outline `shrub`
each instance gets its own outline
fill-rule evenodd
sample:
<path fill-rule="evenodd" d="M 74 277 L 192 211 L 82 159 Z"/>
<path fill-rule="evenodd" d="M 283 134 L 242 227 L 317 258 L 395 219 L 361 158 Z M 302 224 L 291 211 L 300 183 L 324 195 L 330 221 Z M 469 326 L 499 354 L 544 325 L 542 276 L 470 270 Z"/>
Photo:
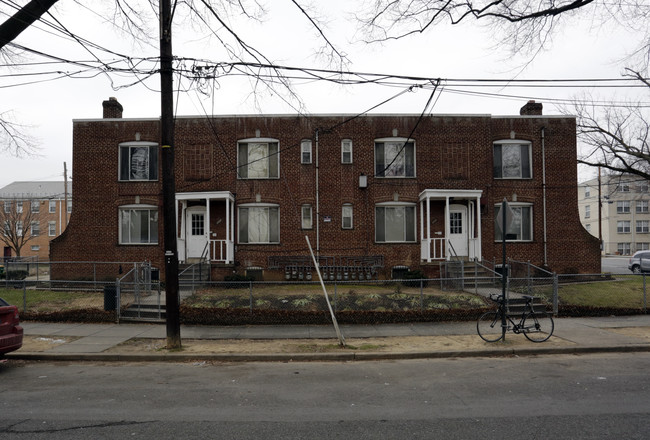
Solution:
<path fill-rule="evenodd" d="M 419 287 L 422 282 L 422 287 L 427 287 L 428 282 L 423 272 L 419 270 L 409 270 L 403 276 L 404 280 L 410 280 L 402 282 L 404 285 L 410 287 Z"/>

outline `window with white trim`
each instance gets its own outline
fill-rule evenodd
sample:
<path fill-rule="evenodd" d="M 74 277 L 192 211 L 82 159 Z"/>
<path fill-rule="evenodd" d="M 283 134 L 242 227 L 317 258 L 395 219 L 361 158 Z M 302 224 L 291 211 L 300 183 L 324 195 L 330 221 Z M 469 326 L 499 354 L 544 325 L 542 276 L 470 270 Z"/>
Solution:
<path fill-rule="evenodd" d="M 301 206 L 301 225 L 302 229 L 312 229 L 313 225 L 312 210 L 312 205 L 308 204 L 305 204 Z"/>
<path fill-rule="evenodd" d="M 119 225 L 120 229 L 119 234 L 120 240 L 120 244 L 158 244 L 158 207 L 150 205 L 128 205 L 119 208 L 119 214 L 120 220 Z"/>
<path fill-rule="evenodd" d="M 30 208 L 32 213 L 39 213 L 40 211 L 40 201 L 38 200 L 33 200 L 32 199 Z"/>
<path fill-rule="evenodd" d="M 11 201 L 5 200 L 4 203 L 4 211 L 5 213 L 9 213 L 11 212 L 11 208 L 12 204 Z"/>
<path fill-rule="evenodd" d="M 402 242 L 416 242 L 416 218 L 415 204 L 382 203 L 375 206 L 375 241 L 379 243 Z"/>
<path fill-rule="evenodd" d="M 56 236 L 56 222 L 54 221 L 49 221 L 48 224 L 48 236 L 53 237 L 51 236 Z"/>
<path fill-rule="evenodd" d="M 241 179 L 274 179 L 279 177 L 279 145 L 277 141 L 264 139 L 250 139 L 238 141 L 238 177 Z"/>
<path fill-rule="evenodd" d="M 627 221 L 617 221 L 617 233 L 630 233 L 631 231 L 631 222 L 626 220 Z"/>
<path fill-rule="evenodd" d="M 617 213 L 621 214 L 622 213 L 630 213 L 630 201 L 617 201 Z"/>
<path fill-rule="evenodd" d="M 342 228 L 345 229 L 353 229 L 353 208 L 352 204 L 347 203 L 342 206 Z"/>
<path fill-rule="evenodd" d="M 639 213 L 648 213 L 649 211 L 649 205 L 647 200 L 637 200 L 636 203 L 636 212 Z"/>
<path fill-rule="evenodd" d="M 16 204 L 16 212 L 18 213 L 22 213 L 23 211 L 23 202 L 21 201 L 17 201 Z"/>
<path fill-rule="evenodd" d="M 49 213 L 55 213 L 56 211 L 56 200 L 49 200 L 49 209 L 48 207 Z"/>
<path fill-rule="evenodd" d="M 72 211 L 72 202 L 70 199 L 67 203 L 67 209 L 66 207 L 67 213 L 71 213 Z"/>
<path fill-rule="evenodd" d="M 623 255 L 629 255 L 631 252 L 631 248 L 630 243 L 617 243 L 617 248 L 618 254 Z"/>
<path fill-rule="evenodd" d="M 636 232 L 639 233 L 649 233 L 650 231 L 650 221 L 648 220 L 637 220 L 636 223 Z"/>
<path fill-rule="evenodd" d="M 584 196 L 585 198 L 589 198 L 590 196 L 590 187 L 585 187 L 584 192 Z"/>
<path fill-rule="evenodd" d="M 530 179 L 532 175 L 531 146 L 531 142 L 509 140 L 495 142 L 493 145 L 493 177 L 496 179 Z"/>
<path fill-rule="evenodd" d="M 415 177 L 415 145 L 413 141 L 405 138 L 388 138 L 384 139 L 379 139 L 375 140 L 375 177 L 386 178 L 404 178 Z"/>
<path fill-rule="evenodd" d="M 341 141 L 341 163 L 346 164 L 350 164 L 354 161 L 353 160 L 352 140 L 346 139 L 345 139 Z"/>
<path fill-rule="evenodd" d="M 40 223 L 37 221 L 32 221 L 30 227 L 30 234 L 35 237 L 40 235 Z"/>
<path fill-rule="evenodd" d="M 586 205 L 585 208 L 585 213 L 584 217 L 585 219 L 590 218 L 591 211 L 590 209 L 590 205 Z"/>
<path fill-rule="evenodd" d="M 278 205 L 250 204 L 238 206 L 238 239 L 239 243 L 258 244 L 279 243 L 280 223 L 279 209 Z"/>
<path fill-rule="evenodd" d="M 311 164 L 312 162 L 312 141 L 310 140 L 302 140 L 301 143 L 301 163 L 304 164 Z"/>
<path fill-rule="evenodd" d="M 16 224 L 16 234 L 18 237 L 22 237 L 24 233 L 23 225 L 23 221 L 17 221 Z"/>
<path fill-rule="evenodd" d="M 38 245 L 32 245 L 31 247 L 31 251 L 38 251 L 40 250 L 40 246 Z"/>
<path fill-rule="evenodd" d="M 532 204 L 518 203 L 508 203 L 513 213 L 513 221 L 506 235 L 506 240 L 511 241 L 533 241 L 533 208 Z M 496 224 L 496 219 L 502 204 L 497 204 L 494 209 L 495 217 L 495 241 L 502 241 L 502 235 L 501 230 Z"/>
<path fill-rule="evenodd" d="M 154 181 L 158 180 L 158 145 L 150 142 L 131 142 L 129 143 L 123 143 L 119 145 L 119 181 Z"/>
<path fill-rule="evenodd" d="M 586 231 L 591 232 L 591 224 L 586 224 L 585 227 Z"/>
<path fill-rule="evenodd" d="M 621 192 L 630 192 L 630 187 L 629 183 L 620 183 L 617 188 L 618 191 Z"/>
<path fill-rule="evenodd" d="M 636 249 L 637 251 L 646 250 L 650 250 L 650 243 L 648 242 L 637 242 L 636 245 Z"/>

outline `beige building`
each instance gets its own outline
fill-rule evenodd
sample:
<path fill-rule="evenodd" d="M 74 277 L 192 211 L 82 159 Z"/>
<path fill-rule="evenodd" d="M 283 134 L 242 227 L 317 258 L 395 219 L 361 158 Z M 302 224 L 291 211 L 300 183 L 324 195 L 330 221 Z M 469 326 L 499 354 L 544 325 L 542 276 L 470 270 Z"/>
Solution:
<path fill-rule="evenodd" d="M 581 221 L 587 231 L 596 237 L 601 237 L 603 254 L 612 255 L 630 255 L 639 250 L 650 250 L 650 201 L 649 182 L 639 177 L 630 175 L 626 176 L 602 176 L 599 183 L 597 178 L 578 184 L 578 202 Z M 599 208 L 599 185 L 600 189 L 600 211 Z"/>
<path fill-rule="evenodd" d="M 0 244 L 3 248 L 3 260 L 15 258 L 17 254 L 10 244 L 9 234 L 13 234 L 17 236 L 14 241 L 24 237 L 24 243 L 20 251 L 21 258 L 29 258 L 48 262 L 50 241 L 61 234 L 66 228 L 72 208 L 71 183 L 68 184 L 67 201 L 64 181 L 24 181 L 14 182 L 0 189 L 0 219 L 3 224 L 3 239 Z"/>

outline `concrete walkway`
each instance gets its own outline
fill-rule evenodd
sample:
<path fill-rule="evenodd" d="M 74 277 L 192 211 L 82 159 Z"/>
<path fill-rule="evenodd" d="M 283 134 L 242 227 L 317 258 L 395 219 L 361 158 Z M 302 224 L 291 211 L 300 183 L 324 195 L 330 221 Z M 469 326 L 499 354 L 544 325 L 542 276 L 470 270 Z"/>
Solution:
<path fill-rule="evenodd" d="M 507 334 L 506 342 L 484 343 L 476 333 L 475 321 L 369 325 L 340 325 L 341 331 L 347 342 L 354 340 L 357 347 L 361 342 L 373 348 L 373 343 L 382 349 L 351 350 L 345 349 L 323 352 L 298 352 L 274 351 L 268 348 L 271 341 L 320 341 L 336 347 L 338 340 L 333 326 L 310 325 L 248 326 L 229 327 L 207 326 L 183 326 L 180 331 L 184 349 L 176 352 L 162 348 L 143 350 L 134 349 L 134 342 L 159 341 L 167 339 L 165 324 L 92 324 L 23 322 L 25 341 L 21 349 L 6 356 L 10 359 L 46 360 L 141 361 L 164 361 L 211 360 L 220 361 L 361 360 L 550 354 L 567 353 L 620 352 L 650 351 L 650 315 L 618 317 L 584 318 L 555 318 L 555 333 L 549 341 L 542 343 L 531 343 L 521 335 Z M 259 352 L 243 351 L 244 342 L 261 343 Z M 223 345 L 227 340 L 230 345 L 229 352 L 219 353 L 207 348 Z M 185 350 L 185 341 L 192 341 L 195 349 L 190 352 Z M 418 348 L 411 348 L 404 342 L 418 340 Z"/>

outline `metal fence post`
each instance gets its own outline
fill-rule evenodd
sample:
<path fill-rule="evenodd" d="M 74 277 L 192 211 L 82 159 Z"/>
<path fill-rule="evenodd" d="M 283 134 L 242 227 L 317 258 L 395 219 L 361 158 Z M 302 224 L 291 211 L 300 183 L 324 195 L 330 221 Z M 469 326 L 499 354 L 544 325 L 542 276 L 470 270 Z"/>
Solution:
<path fill-rule="evenodd" d="M 643 273 L 643 313 L 648 313 L 647 309 L 646 308 L 646 299 L 645 280 L 645 273 Z"/>
<path fill-rule="evenodd" d="M 553 315 L 557 315 L 559 311 L 558 309 L 559 297 L 558 299 L 559 293 L 559 283 L 558 274 L 554 272 L 553 275 Z"/>
<path fill-rule="evenodd" d="M 23 313 L 26 313 L 26 281 L 23 281 Z"/>
<path fill-rule="evenodd" d="M 119 323 L 121 306 L 120 308 L 121 298 L 121 291 L 120 278 L 116 278 L 115 286 L 116 296 L 116 308 L 115 306 L 116 314 L 116 323 L 120 324 Z"/>
<path fill-rule="evenodd" d="M 423 279 L 420 279 L 420 313 L 424 312 L 423 311 Z"/>
<path fill-rule="evenodd" d="M 249 296 L 250 312 L 251 316 L 253 313 L 253 301 L 252 284 L 253 284 L 252 281 L 249 281 Z"/>

